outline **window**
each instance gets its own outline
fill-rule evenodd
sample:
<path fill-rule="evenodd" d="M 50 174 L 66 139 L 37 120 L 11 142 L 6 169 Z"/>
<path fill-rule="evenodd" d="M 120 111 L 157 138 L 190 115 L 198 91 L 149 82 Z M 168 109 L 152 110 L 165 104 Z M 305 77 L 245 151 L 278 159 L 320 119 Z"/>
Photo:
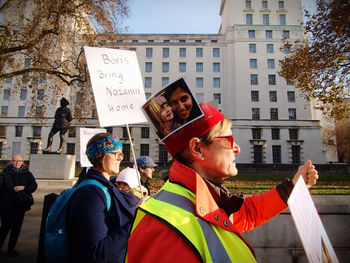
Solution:
<path fill-rule="evenodd" d="M 196 93 L 196 99 L 198 103 L 200 103 L 204 101 L 204 93 Z"/>
<path fill-rule="evenodd" d="M 211 42 L 212 43 L 217 43 L 217 40 L 216 39 L 212 39 Z"/>
<path fill-rule="evenodd" d="M 213 93 L 213 100 L 218 100 L 218 103 L 221 104 L 221 93 Z"/>
<path fill-rule="evenodd" d="M 182 57 L 186 57 L 186 48 L 180 48 L 179 51 L 179 56 Z"/>
<path fill-rule="evenodd" d="M 25 117 L 25 106 L 18 106 L 18 115 L 16 116 L 21 117 Z"/>
<path fill-rule="evenodd" d="M 252 119 L 255 120 L 259 120 L 260 118 L 260 109 L 258 108 L 252 108 Z"/>
<path fill-rule="evenodd" d="M 186 72 L 186 63 L 184 62 L 180 62 L 179 65 L 179 72 Z"/>
<path fill-rule="evenodd" d="M 280 138 L 280 129 L 276 128 L 272 128 L 271 131 L 271 136 L 272 140 L 279 140 Z"/>
<path fill-rule="evenodd" d="M 250 79 L 251 85 L 258 85 L 258 75 L 256 74 L 250 74 Z"/>
<path fill-rule="evenodd" d="M 265 25 L 269 25 L 269 15 L 267 14 L 263 14 L 263 24 Z"/>
<path fill-rule="evenodd" d="M 8 106 L 1 106 L 1 117 L 7 117 L 8 115 Z"/>
<path fill-rule="evenodd" d="M 248 37 L 252 39 L 255 38 L 255 30 L 249 30 L 248 33 Z"/>
<path fill-rule="evenodd" d="M 123 152 L 124 156 L 123 161 L 128 163 L 129 161 L 130 163 L 130 144 L 126 143 L 123 143 Z"/>
<path fill-rule="evenodd" d="M 289 116 L 289 120 L 296 120 L 296 109 L 294 108 L 289 108 L 288 111 Z"/>
<path fill-rule="evenodd" d="M 170 40 L 163 40 L 163 43 L 170 43 Z"/>
<path fill-rule="evenodd" d="M 145 77 L 145 88 L 151 88 L 152 86 L 152 77 Z"/>
<path fill-rule="evenodd" d="M 257 59 L 250 59 L 250 68 L 252 69 L 256 69 L 257 67 Z"/>
<path fill-rule="evenodd" d="M 149 138 L 150 132 L 149 127 L 141 127 L 141 138 Z"/>
<path fill-rule="evenodd" d="M 280 164 L 281 162 L 281 146 L 279 145 L 273 145 L 272 147 L 272 151 L 273 163 L 276 164 Z"/>
<path fill-rule="evenodd" d="M 252 8 L 251 7 L 251 1 L 245 1 L 245 7 L 248 9 Z"/>
<path fill-rule="evenodd" d="M 43 100 L 44 98 L 44 89 L 39 89 L 37 92 L 37 100 Z"/>
<path fill-rule="evenodd" d="M 113 134 L 113 127 L 106 127 L 106 132 L 110 134 Z M 74 137 L 75 137 L 75 136 L 74 135 Z"/>
<path fill-rule="evenodd" d="M 46 84 L 46 74 L 44 73 L 40 73 L 39 82 L 41 84 Z"/>
<path fill-rule="evenodd" d="M 66 150 L 67 155 L 75 155 L 75 143 L 67 143 L 67 152 Z"/>
<path fill-rule="evenodd" d="M 220 63 L 213 63 L 213 72 L 220 72 Z"/>
<path fill-rule="evenodd" d="M 23 126 L 15 126 L 15 137 L 22 137 L 23 133 Z"/>
<path fill-rule="evenodd" d="M 39 147 L 38 143 L 32 142 L 30 144 L 30 154 L 36 154 L 38 153 L 38 149 Z"/>
<path fill-rule="evenodd" d="M 21 89 L 20 94 L 20 100 L 22 101 L 26 100 L 27 96 L 27 89 Z"/>
<path fill-rule="evenodd" d="M 278 8 L 280 9 L 284 9 L 284 1 L 278 1 Z"/>
<path fill-rule="evenodd" d="M 259 91 L 255 90 L 253 91 L 251 91 L 251 101 L 254 102 L 258 102 L 259 100 Z"/>
<path fill-rule="evenodd" d="M 35 116 L 36 118 L 40 118 L 43 117 L 43 112 L 44 114 L 43 107 L 41 106 L 36 106 L 35 109 Z"/>
<path fill-rule="evenodd" d="M 289 31 L 283 31 L 282 35 L 283 37 L 284 38 L 289 39 L 290 37 Z"/>
<path fill-rule="evenodd" d="M 97 114 L 97 109 L 93 108 L 91 111 L 91 118 L 96 119 L 97 119 L 98 115 Z"/>
<path fill-rule="evenodd" d="M 277 91 L 269 91 L 269 94 L 270 102 L 277 102 Z"/>
<path fill-rule="evenodd" d="M 249 44 L 249 53 L 256 53 L 256 44 Z"/>
<path fill-rule="evenodd" d="M 220 57 L 220 49 L 218 48 L 213 48 L 213 57 Z"/>
<path fill-rule="evenodd" d="M 196 38 L 195 43 L 201 43 L 203 41 L 201 39 L 197 39 Z"/>
<path fill-rule="evenodd" d="M 162 72 L 169 72 L 169 62 L 163 62 L 162 65 Z"/>
<path fill-rule="evenodd" d="M 146 62 L 145 65 L 145 71 L 148 72 L 152 72 L 152 62 Z"/>
<path fill-rule="evenodd" d="M 148 40 L 148 43 L 154 43 L 154 40 Z"/>
<path fill-rule="evenodd" d="M 273 38 L 272 33 L 272 31 L 270 30 L 266 30 L 265 33 L 265 37 L 268 39 L 272 39 Z"/>
<path fill-rule="evenodd" d="M 170 52 L 169 49 L 170 48 L 163 48 L 163 57 L 165 58 L 169 57 Z"/>
<path fill-rule="evenodd" d="M 196 72 L 203 72 L 203 63 L 199 62 L 197 63 L 196 64 Z"/>
<path fill-rule="evenodd" d="M 276 85 L 276 77 L 273 73 L 273 75 L 268 75 L 268 84 L 271 85 Z"/>
<path fill-rule="evenodd" d="M 146 99 L 147 100 L 151 97 L 152 93 L 148 92 L 145 93 Z"/>
<path fill-rule="evenodd" d="M 68 130 L 68 137 L 71 138 L 75 138 L 76 136 L 76 127 L 70 127 Z M 107 133 L 113 134 L 113 127 L 108 127 L 107 129 Z"/>
<path fill-rule="evenodd" d="M 10 90 L 8 89 L 4 89 L 3 92 L 3 100 L 9 100 L 10 98 Z"/>
<path fill-rule="evenodd" d="M 24 74 L 22 78 L 22 83 L 26 83 L 30 80 L 30 76 L 28 72 Z"/>
<path fill-rule="evenodd" d="M 262 163 L 263 161 L 263 152 L 262 145 L 254 145 L 254 163 Z"/>
<path fill-rule="evenodd" d="M 278 109 L 276 108 L 271 108 L 270 111 L 270 119 L 273 120 L 278 120 Z"/>
<path fill-rule="evenodd" d="M 273 59 L 268 59 L 267 62 L 268 69 L 275 69 L 275 60 Z"/>
<path fill-rule="evenodd" d="M 159 163 L 163 163 L 164 164 L 168 163 L 168 152 L 164 145 L 165 144 L 159 144 Z"/>
<path fill-rule="evenodd" d="M 169 84 L 169 78 L 167 77 L 162 77 L 162 87 L 164 87 Z"/>
<path fill-rule="evenodd" d="M 274 48 L 273 44 L 266 44 L 266 49 L 267 53 L 272 54 L 274 53 Z"/>
<path fill-rule="evenodd" d="M 296 164 L 300 164 L 301 162 L 300 146 L 298 145 L 292 145 L 292 163 Z"/>
<path fill-rule="evenodd" d="M 298 140 L 298 129 L 289 129 L 289 139 L 292 140 Z"/>
<path fill-rule="evenodd" d="M 201 77 L 197 77 L 196 80 L 196 87 L 199 88 L 203 88 L 203 78 Z"/>
<path fill-rule="evenodd" d="M 293 91 L 287 91 L 287 96 L 288 102 L 295 102 L 295 92 Z"/>
<path fill-rule="evenodd" d="M 285 81 L 287 82 L 287 85 L 294 85 L 294 82 L 289 80 Z"/>
<path fill-rule="evenodd" d="M 143 156 L 149 156 L 149 144 L 141 144 L 140 147 L 140 155 Z"/>
<path fill-rule="evenodd" d="M 12 83 L 12 79 L 13 78 L 9 77 L 7 79 L 6 77 L 5 83 L 8 84 Z"/>
<path fill-rule="evenodd" d="M 127 128 L 125 127 L 123 127 L 123 131 L 122 135 L 123 137 L 121 138 L 128 139 L 129 138 Z M 130 137 L 132 134 L 132 128 L 129 127 L 130 133 Z"/>
<path fill-rule="evenodd" d="M 267 9 L 268 7 L 268 1 L 262 1 L 262 8 Z"/>
<path fill-rule="evenodd" d="M 31 59 L 29 58 L 25 58 L 25 63 L 24 61 L 25 68 L 29 68 L 31 64 Z"/>
<path fill-rule="evenodd" d="M 213 78 L 213 87 L 216 88 L 220 88 L 221 84 L 220 86 L 220 78 Z"/>
<path fill-rule="evenodd" d="M 153 53 L 153 49 L 151 48 L 146 48 L 146 57 L 150 58 L 151 56 L 152 58 Z"/>
<path fill-rule="evenodd" d="M 283 49 L 285 54 L 290 54 L 291 53 L 291 49 L 288 47 L 284 47 Z"/>
<path fill-rule="evenodd" d="M 203 57 L 203 48 L 196 48 L 196 57 Z"/>
<path fill-rule="evenodd" d="M 279 17 L 280 25 L 286 25 L 286 16 L 284 14 L 280 14 Z"/>
<path fill-rule="evenodd" d="M 253 128 L 252 131 L 252 139 L 255 140 L 260 140 L 261 138 L 261 128 Z"/>
<path fill-rule="evenodd" d="M 6 126 L 0 126 L 0 136 L 4 136 L 2 137 L 6 136 Z"/>
<path fill-rule="evenodd" d="M 253 15 L 251 14 L 246 14 L 246 24 L 250 24 L 249 25 L 253 24 Z"/>
<path fill-rule="evenodd" d="M 186 40 L 182 39 L 181 40 L 180 38 L 179 43 L 186 43 Z"/>
<path fill-rule="evenodd" d="M 34 126 L 32 127 L 33 137 L 41 137 L 41 133 L 42 127 L 40 126 Z"/>

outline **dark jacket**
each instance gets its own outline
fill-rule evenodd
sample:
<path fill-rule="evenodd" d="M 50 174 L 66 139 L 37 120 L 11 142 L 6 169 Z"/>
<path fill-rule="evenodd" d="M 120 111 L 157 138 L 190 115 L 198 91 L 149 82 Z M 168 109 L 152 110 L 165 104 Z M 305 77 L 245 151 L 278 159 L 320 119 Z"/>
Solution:
<path fill-rule="evenodd" d="M 128 236 L 132 221 L 135 207 L 131 208 L 130 206 L 137 206 L 136 200 L 132 199 L 132 195 L 119 190 L 101 174 L 94 169 L 90 169 L 85 176 L 83 180 L 88 179 L 95 179 L 107 186 L 111 197 L 111 206 L 110 211 L 107 211 L 105 195 L 101 189 L 93 185 L 89 185 L 79 189 L 73 196 L 68 210 L 67 219 L 67 230 L 69 242 L 70 256 L 70 262 L 124 262 Z M 129 203 L 125 200 L 129 198 Z"/>
<path fill-rule="evenodd" d="M 72 120 L 72 115 L 70 109 L 66 107 L 59 107 L 56 111 L 54 116 L 55 120 L 53 125 L 53 129 L 67 129 L 69 128 L 69 124 Z"/>
<path fill-rule="evenodd" d="M 36 191 L 37 187 L 37 184 L 33 175 L 28 169 L 23 166 L 21 171 L 15 172 L 11 167 L 13 166 L 9 165 L 3 171 L 0 175 L 0 214 L 11 214 L 25 211 L 29 210 L 31 205 L 28 202 L 32 193 Z M 25 186 L 24 190 L 16 192 L 13 190 L 14 186 Z"/>

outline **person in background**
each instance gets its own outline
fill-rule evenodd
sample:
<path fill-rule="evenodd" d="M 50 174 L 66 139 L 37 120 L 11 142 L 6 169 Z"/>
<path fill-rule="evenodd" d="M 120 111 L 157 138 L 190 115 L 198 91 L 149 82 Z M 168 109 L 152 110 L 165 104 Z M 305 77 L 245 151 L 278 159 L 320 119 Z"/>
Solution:
<path fill-rule="evenodd" d="M 147 190 L 149 195 L 151 194 L 150 189 L 150 179 L 152 179 L 153 174 L 155 170 L 155 167 L 157 167 L 157 163 L 156 165 L 153 160 L 150 156 L 141 156 L 137 158 L 136 161 L 140 175 L 141 175 L 141 183 Z"/>
<path fill-rule="evenodd" d="M 18 154 L 13 156 L 10 163 L 3 171 L 0 175 L 0 214 L 1 218 L 0 239 L 0 250 L 3 245 L 8 234 L 10 233 L 10 236 L 8 244 L 8 255 L 14 257 L 18 255 L 18 253 L 15 248 L 21 230 L 24 217 L 26 211 L 30 210 L 31 205 L 33 205 L 34 201 L 32 195 L 32 193 L 36 191 L 37 187 L 36 181 L 33 175 L 23 163 L 23 159 L 21 155 Z"/>
<path fill-rule="evenodd" d="M 117 177 L 114 177 L 115 183 L 118 189 L 132 194 L 136 196 L 141 199 L 143 197 L 147 197 L 148 193 L 147 189 L 145 187 L 141 185 L 142 195 L 141 194 L 138 178 L 138 176 L 135 169 L 133 168 L 127 167 L 120 172 Z"/>
<path fill-rule="evenodd" d="M 134 210 L 137 206 L 138 200 L 135 196 L 119 190 L 109 181 L 110 175 L 119 173 L 120 164 L 123 159 L 122 144 L 119 138 L 113 135 L 106 133 L 100 133 L 95 135 L 89 140 L 86 150 L 86 154 L 89 160 L 93 165 L 82 178 L 81 182 L 87 179 L 91 179 L 95 180 L 107 187 L 111 200 L 111 205 L 109 210 L 107 207 L 106 195 L 102 189 L 95 185 L 87 185 L 77 190 L 71 199 L 67 212 L 66 222 L 70 262 L 124 262 L 124 258 L 127 242 L 128 234 L 133 220 Z M 133 204 L 129 200 L 134 200 Z"/>
<path fill-rule="evenodd" d="M 308 187 L 315 185 L 319 175 L 309 159 L 300 167 L 292 180 L 286 180 L 272 189 L 262 194 L 255 194 L 244 198 L 228 191 L 223 185 L 223 180 L 238 173 L 235 161 L 240 149 L 234 140 L 231 128 L 231 122 L 220 112 L 206 103 L 200 103 L 204 116 L 185 126 L 165 139 L 164 143 L 168 151 L 175 159 L 170 170 L 169 179 L 157 193 L 137 209 L 135 220 L 129 238 L 126 259 L 128 263 L 139 262 L 141 254 L 143 262 L 174 262 L 174 258 L 179 262 L 256 262 L 254 250 L 242 237 L 241 232 L 251 230 L 255 228 L 287 209 L 287 200 L 298 179 L 301 175 Z"/>

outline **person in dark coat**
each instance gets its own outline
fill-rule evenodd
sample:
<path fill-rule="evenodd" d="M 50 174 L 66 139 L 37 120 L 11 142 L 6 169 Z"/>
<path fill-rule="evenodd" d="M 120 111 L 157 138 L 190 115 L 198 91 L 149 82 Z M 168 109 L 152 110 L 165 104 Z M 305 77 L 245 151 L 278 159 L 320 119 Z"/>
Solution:
<path fill-rule="evenodd" d="M 0 214 L 1 218 L 0 239 L 0 250 L 9 232 L 10 236 L 8 244 L 8 255 L 17 257 L 18 253 L 15 248 L 21 229 L 24 217 L 26 211 L 30 210 L 31 205 L 33 205 L 34 201 L 32 195 L 32 193 L 36 191 L 37 187 L 36 181 L 33 175 L 23 164 L 23 159 L 21 155 L 14 155 L 9 166 L 6 167 L 0 175 Z"/>
<path fill-rule="evenodd" d="M 60 101 L 60 106 L 56 111 L 54 116 L 55 120 L 51 130 L 49 134 L 48 141 L 46 149 L 43 150 L 46 152 L 50 152 L 53 140 L 53 136 L 58 132 L 60 132 L 60 144 L 59 149 L 55 152 L 60 154 L 63 150 L 65 139 L 65 135 L 69 128 L 69 124 L 72 120 L 72 115 L 70 109 L 67 107 L 69 104 L 68 100 L 64 98 L 63 97 Z"/>
<path fill-rule="evenodd" d="M 106 196 L 102 189 L 94 185 L 87 185 L 77 190 L 71 200 L 68 208 L 66 221 L 70 262 L 124 262 L 124 258 L 126 251 L 127 241 L 135 210 L 138 204 L 139 199 L 131 194 L 119 190 L 114 184 L 109 181 L 110 175 L 118 173 L 121 161 L 123 160 L 122 143 L 118 137 L 105 133 L 99 133 L 91 138 L 88 143 L 86 153 L 89 160 L 93 165 L 82 178 L 81 182 L 87 179 L 93 179 L 98 181 L 108 188 L 108 193 L 111 197 L 111 205 L 108 211 L 106 201 Z"/>

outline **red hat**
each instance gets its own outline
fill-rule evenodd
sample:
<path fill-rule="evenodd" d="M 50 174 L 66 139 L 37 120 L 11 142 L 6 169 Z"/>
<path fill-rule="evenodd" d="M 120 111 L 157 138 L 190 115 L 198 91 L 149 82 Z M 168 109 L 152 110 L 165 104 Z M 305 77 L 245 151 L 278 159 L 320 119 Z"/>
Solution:
<path fill-rule="evenodd" d="M 194 137 L 200 138 L 205 134 L 217 124 L 226 116 L 213 107 L 206 103 L 202 102 L 200 106 L 204 114 L 205 115 L 196 120 L 181 128 L 163 140 L 165 146 L 170 154 L 174 156 L 183 150 L 187 147 L 190 140 Z"/>

